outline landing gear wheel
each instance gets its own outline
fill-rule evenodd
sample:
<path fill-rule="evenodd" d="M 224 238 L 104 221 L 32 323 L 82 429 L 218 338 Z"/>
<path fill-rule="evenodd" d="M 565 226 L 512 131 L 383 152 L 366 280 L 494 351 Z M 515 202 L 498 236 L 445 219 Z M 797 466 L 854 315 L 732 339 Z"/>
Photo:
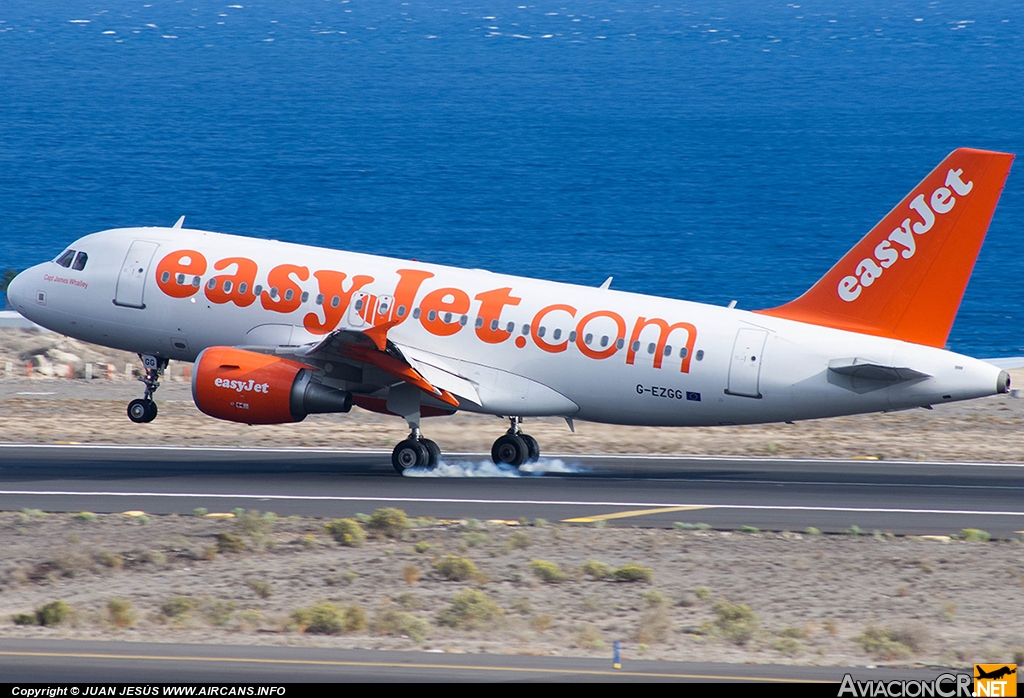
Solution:
<path fill-rule="evenodd" d="M 532 463 L 539 461 L 540 455 L 539 444 L 535 438 L 525 433 L 520 433 L 519 436 L 526 444 L 528 450 L 527 461 L 525 462 Z"/>
<path fill-rule="evenodd" d="M 412 439 L 406 439 L 398 444 L 395 448 L 392 455 L 392 462 L 393 466 L 398 473 L 403 473 L 408 469 L 414 467 L 424 467 L 428 466 L 431 456 L 430 449 L 420 441 Z"/>
<path fill-rule="evenodd" d="M 507 433 L 495 440 L 491 451 L 492 459 L 495 464 L 505 464 L 518 467 L 526 462 L 529 455 L 529 449 L 526 440 L 521 435 L 513 433 Z"/>
<path fill-rule="evenodd" d="M 135 399 L 130 402 L 127 409 L 127 414 L 130 420 L 136 423 L 147 423 L 152 421 L 156 418 L 158 410 L 155 401 L 140 399 Z"/>
<path fill-rule="evenodd" d="M 429 454 L 428 468 L 433 468 L 437 466 L 440 460 L 441 454 L 441 450 L 437 443 L 429 439 L 421 439 L 419 443 L 423 444 L 427 449 Z"/>

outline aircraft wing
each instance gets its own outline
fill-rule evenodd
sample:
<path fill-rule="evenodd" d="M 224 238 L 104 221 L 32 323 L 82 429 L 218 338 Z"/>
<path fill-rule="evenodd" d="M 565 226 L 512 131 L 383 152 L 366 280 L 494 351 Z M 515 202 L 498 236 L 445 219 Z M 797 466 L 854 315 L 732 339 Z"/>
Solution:
<path fill-rule="evenodd" d="M 387 339 L 387 331 L 398 322 L 392 321 L 366 330 L 340 329 L 333 331 L 317 344 L 309 345 L 296 353 L 296 357 L 327 359 L 334 357 L 374 367 L 399 380 L 412 385 L 428 395 L 452 407 L 459 407 L 462 398 L 479 405 L 480 401 L 475 388 L 470 383 L 453 372 L 438 359 L 423 360 L 422 357 L 431 355 L 400 346 Z M 408 355 L 416 353 L 417 359 Z"/>

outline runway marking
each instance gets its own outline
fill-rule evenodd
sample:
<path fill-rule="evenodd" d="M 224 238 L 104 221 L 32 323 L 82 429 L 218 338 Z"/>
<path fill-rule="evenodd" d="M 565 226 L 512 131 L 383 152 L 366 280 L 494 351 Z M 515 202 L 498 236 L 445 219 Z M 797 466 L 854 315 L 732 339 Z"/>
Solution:
<path fill-rule="evenodd" d="M 144 660 L 174 662 L 184 662 L 188 661 L 212 663 L 220 662 L 231 663 L 364 667 L 369 668 L 456 670 L 513 673 L 535 673 L 557 675 L 626 676 L 642 678 L 663 678 L 732 681 L 767 682 L 832 683 L 835 681 L 811 679 L 674 673 L 638 672 L 623 670 L 562 669 L 550 668 L 504 667 L 489 665 L 472 665 L 392 662 L 369 662 L 334 660 L 255 658 L 127 654 L 39 652 L 19 651 L 0 651 L 0 656 L 23 657 L 131 660 Z"/>
<path fill-rule="evenodd" d="M 586 517 L 564 519 L 563 522 L 578 523 L 588 523 L 656 514 L 684 511 L 700 510 L 710 508 L 710 506 L 695 505 L 689 506 L 667 507 L 627 511 Z"/>
<path fill-rule="evenodd" d="M 285 495 L 226 493 L 173 493 L 94 491 L 0 490 L 0 495 L 24 495 L 90 497 L 100 496 L 162 498 L 275 500 L 284 501 L 320 501 L 433 504 L 473 504 L 608 507 L 651 508 L 684 508 L 752 510 L 877 513 L 927 514 L 1024 517 L 1024 511 L 919 509 L 879 507 L 849 507 L 793 505 L 705 503 L 544 500 L 403 497 L 305 495 Z"/>

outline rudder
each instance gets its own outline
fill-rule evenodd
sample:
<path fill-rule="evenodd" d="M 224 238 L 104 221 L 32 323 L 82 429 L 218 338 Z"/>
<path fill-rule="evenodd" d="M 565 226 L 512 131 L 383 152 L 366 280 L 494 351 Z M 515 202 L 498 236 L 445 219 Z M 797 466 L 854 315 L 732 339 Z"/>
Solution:
<path fill-rule="evenodd" d="M 754 312 L 791 320 L 938 347 L 945 344 L 1014 157 L 1010 154 L 962 148 L 952 152 L 856 245 L 837 264 L 801 297 L 779 307 Z"/>

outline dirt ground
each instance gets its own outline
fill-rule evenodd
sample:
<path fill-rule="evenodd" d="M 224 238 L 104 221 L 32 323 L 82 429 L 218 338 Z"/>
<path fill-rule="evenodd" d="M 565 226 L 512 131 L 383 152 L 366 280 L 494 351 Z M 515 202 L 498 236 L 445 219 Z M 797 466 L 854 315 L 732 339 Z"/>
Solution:
<path fill-rule="evenodd" d="M 342 547 L 327 532 L 323 520 L 244 514 L 237 518 L 91 516 L 28 512 L 0 514 L 0 636 L 81 638 L 168 642 L 248 643 L 554 655 L 610 656 L 613 641 L 621 640 L 625 656 L 699 661 L 857 665 L 880 663 L 967 665 L 975 661 L 1006 662 L 1024 650 L 1024 543 L 881 537 L 608 528 L 562 525 L 419 521 L 396 537 L 369 537 L 362 547 Z M 60 625 L 37 626 L 34 611 L 58 599 L 70 607 Z M 463 581 L 446 580 L 448 555 L 474 564 Z M 615 581 L 614 575 L 634 562 L 649 570 L 650 581 Z M 324 634 L 324 619 L 337 619 L 337 634 Z"/>
<path fill-rule="evenodd" d="M 243 514 L 234 518 L 52 514 L 24 511 L 0 514 L 0 635 L 181 642 L 254 643 L 481 652 L 610 656 L 612 642 L 622 641 L 625 656 L 705 661 L 835 664 L 916 663 L 965 666 L 975 661 L 1024 661 L 1024 544 L 1020 541 L 965 541 L 902 537 L 636 529 L 559 524 L 418 521 L 398 537 L 369 537 L 362 547 L 342 547 L 327 533 L 324 520 Z M 157 393 L 161 416 L 150 425 L 133 425 L 123 413 L 128 400 L 141 395 L 141 384 L 128 377 L 139 359 L 50 334 L 4 329 L 0 333 L 0 441 L 11 443 L 101 443 L 360 448 L 389 448 L 406 434 L 403 421 L 357 410 L 348 415 L 312 417 L 295 426 L 248 427 L 207 418 L 194 407 L 181 363 Z M 922 410 L 782 425 L 680 429 L 646 429 L 577 423 L 574 435 L 561 420 L 528 420 L 527 426 L 546 454 L 635 453 L 1024 462 L 1024 402 L 1013 394 Z M 506 426 L 496 418 L 460 415 L 425 422 L 425 431 L 448 452 L 484 452 Z M 631 563 L 650 569 L 651 581 L 598 579 Z M 444 578 L 447 555 L 467 559 L 476 567 L 460 582 Z M 37 624 L 60 613 L 36 612 L 59 599 L 68 605 L 62 621 L 52 627 Z"/>

